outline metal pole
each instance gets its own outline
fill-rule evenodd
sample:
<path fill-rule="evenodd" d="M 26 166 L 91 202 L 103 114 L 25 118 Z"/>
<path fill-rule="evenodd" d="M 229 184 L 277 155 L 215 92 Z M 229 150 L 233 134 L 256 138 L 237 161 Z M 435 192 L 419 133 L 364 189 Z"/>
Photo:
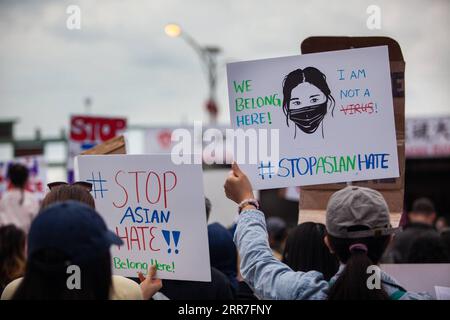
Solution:
<path fill-rule="evenodd" d="M 187 33 L 183 32 L 181 35 L 184 40 L 197 52 L 201 60 L 207 76 L 209 95 L 208 93 L 209 99 L 207 103 L 208 112 L 210 113 L 210 122 L 216 122 L 217 110 L 216 94 L 217 82 L 217 56 L 220 52 L 220 48 L 216 47 L 204 47 L 199 44 Z"/>

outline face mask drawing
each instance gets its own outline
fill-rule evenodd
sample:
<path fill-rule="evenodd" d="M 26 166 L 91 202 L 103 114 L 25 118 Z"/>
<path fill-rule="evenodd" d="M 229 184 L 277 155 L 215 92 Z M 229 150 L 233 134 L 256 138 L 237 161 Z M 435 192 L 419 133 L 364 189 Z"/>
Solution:
<path fill-rule="evenodd" d="M 323 102 L 325 103 L 295 109 L 289 110 L 289 116 L 290 120 L 294 122 L 300 130 L 308 134 L 314 133 L 317 129 L 324 118 L 324 117 L 327 112 L 327 101 Z"/>

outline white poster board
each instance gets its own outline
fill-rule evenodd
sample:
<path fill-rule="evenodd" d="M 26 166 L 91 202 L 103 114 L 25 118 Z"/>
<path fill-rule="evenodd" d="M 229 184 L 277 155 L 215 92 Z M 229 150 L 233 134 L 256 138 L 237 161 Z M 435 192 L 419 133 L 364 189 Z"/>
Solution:
<path fill-rule="evenodd" d="M 264 155 L 270 155 L 270 143 L 266 153 L 262 153 L 260 144 L 256 163 L 241 164 L 241 168 L 246 172 L 256 189 L 262 189 L 399 177 L 393 104 L 388 51 L 388 46 L 380 46 L 269 59 L 231 63 L 227 65 L 228 86 L 231 123 L 233 127 L 245 130 L 252 129 L 279 129 L 279 156 L 274 162 Z"/>
<path fill-rule="evenodd" d="M 112 269 L 114 274 L 130 277 L 136 277 L 138 271 L 145 271 L 150 264 L 156 265 L 158 272 L 157 276 L 162 279 L 174 279 L 200 281 L 210 281 L 210 266 L 202 172 L 201 165 L 174 165 L 169 155 L 93 155 L 75 157 L 75 165 L 76 181 L 88 181 L 93 184 L 92 193 L 95 200 L 97 210 L 104 218 L 109 229 L 116 233 L 125 243 L 121 246 L 112 246 Z"/>

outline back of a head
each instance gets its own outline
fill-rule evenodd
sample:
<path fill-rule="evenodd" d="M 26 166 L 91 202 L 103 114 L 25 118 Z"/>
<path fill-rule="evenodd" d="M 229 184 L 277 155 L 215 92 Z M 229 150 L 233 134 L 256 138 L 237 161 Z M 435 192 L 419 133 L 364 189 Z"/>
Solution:
<path fill-rule="evenodd" d="M 389 247 L 384 258 L 387 262 L 394 263 L 409 263 L 409 254 L 411 251 L 411 247 L 414 242 L 424 234 L 430 232 L 437 232 L 429 225 L 419 223 L 407 224 L 400 233 L 396 234 L 391 243 Z"/>
<path fill-rule="evenodd" d="M 77 185 L 61 185 L 51 189 L 46 195 L 43 200 L 41 205 L 41 209 L 45 209 L 45 208 L 58 202 L 69 201 L 69 200 L 76 201 L 80 202 L 94 209 L 95 209 L 95 201 L 90 192 L 85 188 L 81 186 Z"/>
<path fill-rule="evenodd" d="M 288 233 L 287 225 L 285 221 L 279 217 L 271 217 L 267 218 L 266 225 L 270 243 L 273 248 L 271 249 L 280 249 L 282 244 L 286 238 Z"/>
<path fill-rule="evenodd" d="M 109 253 L 103 252 L 99 254 L 88 262 L 76 264 L 72 263 L 70 258 L 62 251 L 55 248 L 49 248 L 40 250 L 29 256 L 24 277 L 16 291 L 12 299 L 17 300 L 105 300 L 109 298 L 111 283 L 111 276 L 110 257 Z M 67 287 L 69 282 L 74 286 L 71 288 Z M 69 276 L 74 276 L 70 282 Z M 68 268 L 73 265 L 72 269 Z"/>
<path fill-rule="evenodd" d="M 111 265 L 109 248 L 113 243 L 118 245 L 122 243 L 118 237 L 107 229 L 103 219 L 92 208 L 79 202 L 68 201 L 54 204 L 42 210 L 32 223 L 28 238 L 28 260 L 24 278 L 14 295 L 13 299 L 24 299 L 28 300 L 39 299 L 108 299 L 111 285 Z M 68 277 L 78 271 L 79 281 L 74 280 L 73 285 L 78 289 L 68 288 Z M 74 266 L 70 273 L 68 266 Z"/>
<path fill-rule="evenodd" d="M 22 276 L 25 268 L 25 248 L 26 236 L 23 230 L 13 225 L 0 226 L 0 289 L 5 287 L 10 281 Z"/>
<path fill-rule="evenodd" d="M 435 212 L 435 208 L 433 203 L 430 199 L 422 197 L 415 200 L 412 205 L 412 210 L 410 211 L 426 214 L 431 214 Z"/>
<path fill-rule="evenodd" d="M 28 180 L 29 172 L 26 166 L 23 165 L 18 163 L 17 163 L 10 165 L 8 169 L 7 176 L 10 182 L 13 186 L 17 188 L 24 189 Z"/>
<path fill-rule="evenodd" d="M 346 265 L 344 269 L 331 287 L 328 296 L 330 300 L 386 300 L 388 296 L 383 288 L 370 290 L 367 286 L 368 273 L 366 268 L 378 263 L 390 240 L 390 236 L 394 230 L 390 225 L 388 206 L 382 195 L 377 191 L 368 188 L 349 186 L 333 194 L 328 202 L 326 219 L 327 237 L 329 244 L 341 262 Z"/>
<path fill-rule="evenodd" d="M 436 217 L 436 213 L 435 208 L 433 203 L 430 199 L 426 198 L 418 198 L 413 202 L 411 210 L 408 214 L 409 223 L 423 223 L 433 225 L 434 221 Z"/>
<path fill-rule="evenodd" d="M 450 263 L 450 258 L 444 240 L 437 231 L 433 230 L 428 230 L 421 233 L 417 236 L 413 238 L 409 247 L 409 250 L 406 254 L 406 261 L 403 263 Z"/>
<path fill-rule="evenodd" d="M 292 270 L 306 272 L 314 270 L 322 273 L 327 281 L 336 274 L 339 266 L 339 262 L 335 256 L 330 251 L 323 241 L 326 234 L 325 225 L 320 223 L 306 222 L 297 226 L 291 230 L 287 239 L 283 255 L 283 262 L 287 264 Z"/>

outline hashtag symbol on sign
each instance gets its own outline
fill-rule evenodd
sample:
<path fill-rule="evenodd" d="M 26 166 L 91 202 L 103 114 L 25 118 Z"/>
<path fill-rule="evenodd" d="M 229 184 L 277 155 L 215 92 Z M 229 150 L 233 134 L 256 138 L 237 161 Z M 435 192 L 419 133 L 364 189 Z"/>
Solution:
<path fill-rule="evenodd" d="M 259 167 L 258 168 L 259 172 L 259 176 L 264 180 L 266 176 L 267 175 L 270 180 L 274 174 L 273 169 L 274 167 L 272 166 L 270 160 L 266 166 L 264 163 L 265 162 L 261 162 Z"/>
<path fill-rule="evenodd" d="M 102 180 L 101 174 L 102 173 L 98 172 L 98 179 L 95 179 L 94 174 L 94 172 L 92 172 L 92 179 L 87 179 L 88 182 L 92 183 L 92 191 L 90 191 L 94 193 L 94 198 L 97 199 L 97 193 L 99 193 L 101 198 L 105 197 L 104 196 L 104 192 L 109 191 L 106 189 L 104 189 L 104 184 L 108 181 L 103 179 Z"/>

